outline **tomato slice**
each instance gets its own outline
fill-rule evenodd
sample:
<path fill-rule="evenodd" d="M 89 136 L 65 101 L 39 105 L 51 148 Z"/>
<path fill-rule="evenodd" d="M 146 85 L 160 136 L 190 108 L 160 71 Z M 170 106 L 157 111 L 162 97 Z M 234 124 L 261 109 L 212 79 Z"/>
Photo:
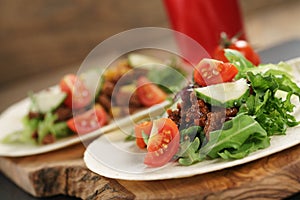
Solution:
<path fill-rule="evenodd" d="M 138 147 L 142 149 L 146 148 L 146 146 L 147 146 L 145 142 L 144 143 L 143 133 L 149 136 L 151 132 L 152 126 L 152 121 L 146 121 L 135 125 L 134 131 L 135 133 L 136 139 L 136 143 Z"/>
<path fill-rule="evenodd" d="M 98 129 L 104 125 L 107 124 L 108 120 L 107 114 L 104 110 L 102 106 L 99 104 L 95 104 L 95 106 L 91 109 L 68 120 L 67 123 L 68 126 L 72 131 L 82 135 Z"/>
<path fill-rule="evenodd" d="M 180 136 L 179 131 L 176 124 L 170 119 L 168 118 L 163 118 L 153 121 L 153 124 L 150 137 L 148 141 L 148 145 L 147 148 L 148 152 L 145 157 L 144 162 L 144 163 L 150 167 L 157 167 L 162 166 L 169 162 L 177 152 L 179 148 Z"/>
<path fill-rule="evenodd" d="M 166 93 L 161 90 L 158 86 L 153 83 L 150 82 L 147 78 L 142 76 L 142 77 L 139 78 L 137 82 L 137 95 L 140 101 L 143 105 L 148 107 L 163 102 L 167 97 Z"/>
<path fill-rule="evenodd" d="M 92 97 L 89 90 L 88 89 L 84 84 L 76 75 L 72 74 L 68 74 L 63 77 L 63 78 L 60 82 L 60 89 L 65 92 L 66 92 L 67 96 L 67 97 L 64 102 L 69 108 L 75 109 L 79 109 L 84 107 L 90 104 L 92 99 Z"/>
<path fill-rule="evenodd" d="M 238 72 L 238 70 L 233 64 L 229 63 L 224 63 L 224 62 L 212 59 L 203 59 L 196 67 L 194 71 L 194 81 L 200 85 L 200 86 L 204 86 L 221 83 L 224 82 L 231 82 Z"/>

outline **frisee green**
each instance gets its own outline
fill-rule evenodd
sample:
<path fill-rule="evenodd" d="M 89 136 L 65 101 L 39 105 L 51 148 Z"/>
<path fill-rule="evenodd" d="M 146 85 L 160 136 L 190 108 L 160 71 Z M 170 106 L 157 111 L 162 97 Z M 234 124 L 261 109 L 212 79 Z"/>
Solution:
<path fill-rule="evenodd" d="M 283 74 L 283 75 L 278 76 L 278 71 L 275 71 L 275 75 L 271 73 L 259 74 L 254 74 L 251 72 L 247 72 L 247 79 L 249 80 L 253 90 L 254 94 L 249 97 L 244 105 L 242 105 L 239 112 L 254 116 L 256 120 L 260 123 L 263 128 L 267 131 L 268 135 L 280 135 L 285 134 L 287 128 L 295 126 L 299 124 L 295 117 L 292 115 L 295 105 L 291 103 L 291 99 L 292 95 L 300 96 L 300 88 L 287 76 Z M 282 98 L 276 96 L 276 93 L 278 90 L 287 92 L 287 94 L 284 101 Z"/>

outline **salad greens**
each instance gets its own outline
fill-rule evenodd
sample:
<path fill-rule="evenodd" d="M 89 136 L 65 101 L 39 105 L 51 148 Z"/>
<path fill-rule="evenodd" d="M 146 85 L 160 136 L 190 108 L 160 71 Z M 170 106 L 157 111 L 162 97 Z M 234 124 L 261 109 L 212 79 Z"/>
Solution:
<path fill-rule="evenodd" d="M 267 148 L 270 144 L 271 135 L 284 135 L 288 127 L 298 126 L 300 122 L 292 115 L 295 106 L 290 99 L 294 95 L 300 99 L 300 89 L 292 79 L 291 68 L 288 64 L 282 62 L 277 65 L 270 64 L 255 66 L 250 62 L 240 53 L 234 50 L 226 49 L 225 52 L 227 59 L 237 67 L 239 71 L 235 77 L 235 81 L 243 78 L 247 80 L 251 88 L 251 93 L 242 103 L 236 116 L 230 120 L 225 122 L 222 129 L 210 132 L 209 138 L 203 137 L 203 130 L 196 127 L 180 130 L 181 137 L 180 150 L 177 154 L 179 164 L 184 165 L 190 165 L 201 161 L 207 158 L 213 159 L 218 158 L 227 159 L 239 159 L 245 157 L 250 153 L 260 149 Z M 278 92 L 284 92 L 284 97 L 277 95 Z M 184 140 L 187 136 L 190 139 Z"/>
<path fill-rule="evenodd" d="M 270 145 L 268 136 L 266 131 L 260 126 L 258 122 L 254 120 L 251 116 L 247 115 L 238 115 L 238 116 L 229 121 L 225 122 L 223 129 L 211 132 L 209 140 L 205 146 L 200 149 L 200 157 L 203 157 L 207 155 L 211 158 L 216 158 L 220 156 L 225 159 L 232 158 L 242 158 L 255 150 L 268 147 Z"/>
<path fill-rule="evenodd" d="M 186 73 L 179 67 L 176 59 L 172 59 L 170 63 L 166 65 L 162 65 L 160 69 L 152 70 L 148 71 L 147 77 L 150 81 L 156 84 L 163 90 L 167 93 L 178 93 L 185 83 L 186 77 Z"/>
<path fill-rule="evenodd" d="M 283 75 L 279 77 L 272 75 L 265 75 L 249 73 L 248 72 L 247 76 L 251 83 L 255 95 L 250 95 L 246 102 L 240 109 L 240 113 L 242 113 L 254 116 L 255 118 L 260 124 L 268 133 L 268 135 L 281 134 L 285 134 L 287 127 L 295 126 L 299 124 L 291 113 L 292 113 L 295 106 L 291 102 L 291 96 L 294 94 L 300 97 L 299 89 L 296 84 L 291 81 L 287 76 Z M 281 90 L 287 92 L 285 100 L 281 98 L 276 97 L 276 91 Z"/>
<path fill-rule="evenodd" d="M 16 131 L 10 134 L 3 138 L 2 142 L 5 143 L 19 143 L 42 144 L 44 138 L 49 134 L 53 134 L 56 138 L 60 138 L 65 137 L 71 134 L 71 133 L 67 126 L 66 122 L 56 122 L 57 118 L 57 116 L 52 113 L 48 112 L 45 116 L 44 119 L 40 118 L 32 118 L 31 120 L 27 114 L 22 120 L 22 123 L 24 128 L 21 130 Z M 31 136 L 34 131 L 37 135 L 38 141 L 36 142 L 35 138 Z"/>
<path fill-rule="evenodd" d="M 9 134 L 5 137 L 2 140 L 3 143 L 29 143 L 34 144 L 35 142 L 35 141 L 32 137 L 32 133 L 37 129 L 39 122 L 39 121 L 37 118 L 31 119 L 30 120 L 28 116 L 24 116 L 26 117 L 23 117 L 22 122 L 24 129 L 16 131 L 10 134 Z"/>
<path fill-rule="evenodd" d="M 225 49 L 225 55 L 228 60 L 237 67 L 239 72 L 238 73 L 235 77 L 236 81 L 237 80 L 241 78 L 245 78 L 245 74 L 247 71 L 248 70 L 254 69 L 255 67 L 252 63 L 245 58 L 241 53 L 235 50 L 229 49 Z"/>
<path fill-rule="evenodd" d="M 57 116 L 51 113 L 47 113 L 44 118 L 44 120 L 39 122 L 38 127 L 37 134 L 38 132 L 38 143 L 41 144 L 43 140 L 44 137 L 50 133 L 54 135 L 56 139 L 57 138 L 60 138 L 68 136 L 70 132 L 66 123 L 67 122 L 59 122 L 55 123 L 56 119 L 57 121 Z"/>
<path fill-rule="evenodd" d="M 235 159 L 242 158 L 246 156 L 250 153 L 260 149 L 268 147 L 270 144 L 270 139 L 268 136 L 266 131 L 260 126 L 258 122 L 254 120 L 251 116 L 242 114 L 236 117 L 229 121 L 225 122 L 223 128 L 219 130 L 211 132 L 209 140 L 205 142 L 203 137 L 202 140 L 205 145 L 201 146 L 200 140 L 197 136 L 192 142 L 188 141 L 181 142 L 181 148 L 183 151 L 178 153 L 180 156 L 179 163 L 182 165 L 190 165 L 197 162 L 204 160 L 208 156 L 211 158 L 215 158 L 220 157 L 224 159 Z"/>
<path fill-rule="evenodd" d="M 179 164 L 186 166 L 191 165 L 200 161 L 204 159 L 202 159 L 201 160 L 200 155 L 198 151 L 200 144 L 201 143 L 199 138 L 197 136 L 192 142 L 188 141 L 183 141 L 185 142 L 181 143 L 181 152 L 178 153 L 178 155 L 180 155 L 179 161 L 178 159 Z"/>

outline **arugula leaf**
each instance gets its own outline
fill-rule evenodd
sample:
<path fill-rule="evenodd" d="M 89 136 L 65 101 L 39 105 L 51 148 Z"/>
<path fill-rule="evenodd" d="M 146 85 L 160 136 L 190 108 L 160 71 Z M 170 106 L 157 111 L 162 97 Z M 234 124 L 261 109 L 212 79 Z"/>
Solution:
<path fill-rule="evenodd" d="M 181 130 L 180 133 L 181 138 L 180 141 L 182 142 L 186 140 L 188 140 L 193 141 L 197 136 L 200 137 L 201 142 L 203 139 L 203 137 L 205 137 L 203 132 L 203 128 L 199 126 L 192 126 L 186 129 Z"/>
<path fill-rule="evenodd" d="M 256 67 L 242 55 L 239 51 L 231 49 L 225 49 L 225 57 L 233 64 L 237 67 L 239 72 L 238 73 L 235 77 L 236 81 L 237 80 L 241 78 L 246 78 L 246 74 L 247 70 L 254 68 Z"/>
<path fill-rule="evenodd" d="M 259 123 L 254 120 L 251 116 L 241 114 L 235 117 L 231 120 L 224 123 L 224 128 L 221 130 L 214 131 L 210 133 L 210 138 L 204 147 L 200 148 L 200 158 L 203 159 L 207 156 L 214 158 L 221 157 L 225 159 L 234 158 L 241 158 L 258 149 L 267 147 L 270 145 L 269 140 L 270 140 L 265 130 L 261 127 Z"/>
<path fill-rule="evenodd" d="M 180 164 L 186 166 L 191 165 L 198 162 L 202 160 L 198 152 L 200 145 L 200 140 L 197 136 L 193 142 L 191 142 L 188 140 L 187 140 L 182 143 L 181 144 L 181 149 L 178 155 L 180 157 L 178 161 L 179 163 Z"/>
<path fill-rule="evenodd" d="M 270 145 L 269 140 L 265 139 L 257 138 L 255 137 L 260 135 L 252 135 L 254 136 L 250 136 L 246 141 L 240 148 L 236 150 L 234 149 L 231 151 L 230 151 L 226 149 L 222 152 L 218 153 L 220 157 L 227 160 L 230 159 L 240 159 L 245 157 L 250 153 L 255 151 L 259 149 L 263 149 L 269 146 Z"/>
<path fill-rule="evenodd" d="M 150 70 L 147 75 L 147 78 L 152 82 L 156 84 L 161 88 L 167 93 L 174 93 L 179 92 L 185 82 L 186 78 L 185 79 L 186 74 L 179 68 L 177 66 L 173 61 L 169 66 L 162 67 L 161 69 L 154 70 Z"/>

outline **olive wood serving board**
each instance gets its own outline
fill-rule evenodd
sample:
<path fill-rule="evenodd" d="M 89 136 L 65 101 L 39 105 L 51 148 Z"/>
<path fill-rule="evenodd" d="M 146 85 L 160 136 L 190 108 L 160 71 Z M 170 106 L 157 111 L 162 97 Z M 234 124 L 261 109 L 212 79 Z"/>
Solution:
<path fill-rule="evenodd" d="M 21 188 L 36 197 L 43 197 L 52 196 L 60 194 L 78 197 L 84 199 L 255 199 L 282 199 L 300 191 L 300 145 L 291 148 L 264 158 L 238 166 L 206 174 L 185 178 L 155 181 L 129 181 L 109 179 L 96 174 L 87 169 L 82 159 L 85 148 L 82 144 L 78 144 L 49 153 L 33 156 L 16 158 L 0 157 L 0 170 Z"/>

